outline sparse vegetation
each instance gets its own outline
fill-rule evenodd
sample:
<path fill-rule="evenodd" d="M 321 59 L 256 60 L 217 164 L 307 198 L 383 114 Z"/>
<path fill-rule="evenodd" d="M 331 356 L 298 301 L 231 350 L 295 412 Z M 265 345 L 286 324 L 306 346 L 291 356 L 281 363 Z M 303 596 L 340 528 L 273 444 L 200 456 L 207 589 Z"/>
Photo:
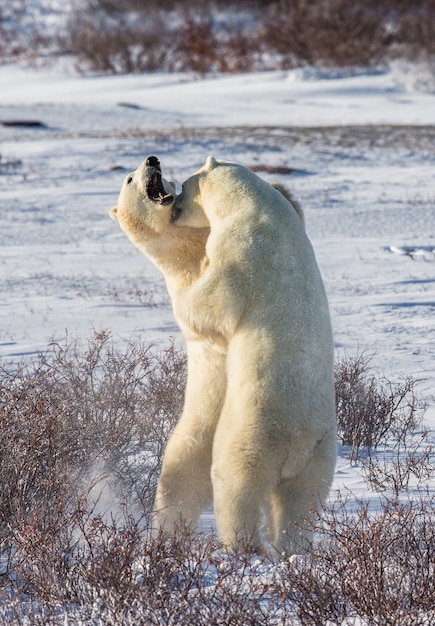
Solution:
<path fill-rule="evenodd" d="M 182 407 L 186 359 L 172 344 L 163 352 L 141 344 L 117 350 L 108 332 L 99 332 L 84 345 L 68 338 L 34 359 L 0 368 L 0 624 L 105 624 L 231 626 L 338 623 L 359 618 L 363 623 L 393 626 L 426 626 L 435 619 L 435 534 L 433 493 L 427 490 L 434 450 L 428 445 L 417 450 L 409 437 L 423 437 L 424 430 L 413 432 L 422 423 L 411 380 L 393 388 L 369 372 L 369 360 L 360 355 L 337 364 L 336 381 L 339 398 L 340 438 L 350 446 L 356 446 L 362 465 L 376 504 L 335 493 L 317 525 L 315 549 L 310 556 L 287 559 L 225 552 L 212 534 L 180 532 L 176 538 L 150 537 L 149 516 L 166 441 Z M 343 408 L 343 402 L 360 407 L 357 423 Z M 411 491 L 407 474 L 418 471 L 418 481 Z M 360 439 L 349 436 L 354 427 Z"/>
<path fill-rule="evenodd" d="M 0 154 L 0 176 L 5 175 L 16 174 L 22 166 L 22 162 L 18 159 L 8 159 L 4 158 L 2 154 Z"/>
<path fill-rule="evenodd" d="M 403 383 L 394 384 L 370 371 L 370 359 L 360 354 L 354 359 L 345 359 L 337 364 L 335 373 L 338 433 L 342 446 L 351 446 L 351 455 L 354 460 L 358 459 L 361 450 L 374 449 L 393 440 L 399 445 L 404 443 L 422 421 L 423 409 L 416 396 L 412 379 L 407 377 Z"/>
<path fill-rule="evenodd" d="M 324 624 L 360 623 L 376 626 L 428 626 L 435 618 L 435 549 L 434 502 L 433 495 L 423 492 L 402 502 L 394 497 L 381 499 L 377 512 L 370 511 L 370 502 L 358 502 L 351 505 L 349 501 L 340 497 L 326 510 L 321 531 L 321 540 L 309 559 L 298 561 L 294 568 L 288 567 L 292 590 L 301 624 L 308 626 Z"/>
<path fill-rule="evenodd" d="M 305 66 L 332 67 L 376 66 L 398 58 L 425 63 L 425 67 L 433 67 L 435 55 L 435 4 L 433 0 L 421 0 L 411 3 L 400 0 L 386 0 L 351 3 L 346 0 L 272 0 L 265 2 L 254 0 L 239 0 L 230 6 L 221 0 L 206 3 L 196 0 L 190 2 L 129 0 L 114 3 L 110 0 L 84 0 L 79 4 L 64 5 L 56 29 L 44 18 L 47 8 L 42 0 L 38 15 L 22 1 L 13 3 L 0 12 L 0 56 L 6 59 L 13 57 L 34 61 L 37 56 L 43 57 L 69 54 L 77 59 L 77 65 L 81 70 L 114 73 L 161 71 L 191 71 L 201 74 L 213 72 L 233 72 Z"/>
<path fill-rule="evenodd" d="M 92 489 L 96 494 L 99 481 L 109 488 L 113 506 L 123 503 L 149 512 L 166 441 L 179 414 L 184 390 L 185 357 L 171 345 L 161 354 L 144 345 L 130 345 L 123 354 L 114 349 L 109 333 L 96 333 L 84 349 L 80 350 L 77 342 L 67 339 L 64 345 L 54 344 L 34 361 L 23 362 L 11 371 L 5 365 L 0 368 L 0 533 L 28 522 L 29 518 L 49 516 L 51 522 L 54 511 L 64 512 L 88 497 Z"/>
<path fill-rule="evenodd" d="M 409 377 L 401 383 L 393 384 L 384 378 L 375 375 L 370 369 L 370 359 L 362 354 L 353 359 L 345 359 L 336 364 L 335 378 L 337 409 L 338 435 L 341 445 L 350 449 L 350 458 L 352 462 L 360 461 L 363 474 L 372 489 L 382 492 L 389 490 L 397 497 L 408 489 L 410 485 L 418 488 L 427 483 L 435 474 L 433 460 L 435 456 L 435 446 L 428 441 L 428 433 L 423 424 L 424 406 L 416 397 L 413 379 Z"/>

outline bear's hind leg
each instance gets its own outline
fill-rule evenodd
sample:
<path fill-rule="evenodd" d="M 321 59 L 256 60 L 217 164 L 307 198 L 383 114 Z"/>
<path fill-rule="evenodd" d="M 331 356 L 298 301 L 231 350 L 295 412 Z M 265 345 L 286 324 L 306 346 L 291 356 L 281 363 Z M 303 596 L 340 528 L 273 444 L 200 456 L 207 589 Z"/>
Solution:
<path fill-rule="evenodd" d="M 224 475 L 214 466 L 212 473 L 214 496 L 214 509 L 219 538 L 225 546 L 231 549 L 239 549 L 258 552 L 262 550 L 260 534 L 261 512 L 261 495 L 258 490 L 258 482 L 252 477 L 247 477 L 243 480 L 233 474 L 231 466 L 226 466 Z"/>
<path fill-rule="evenodd" d="M 278 552 L 289 556 L 293 554 L 303 554 L 310 550 L 312 542 L 312 513 L 316 498 L 306 493 L 304 481 L 299 477 L 283 480 L 272 493 L 270 500 L 272 524 L 268 538 L 273 546 Z"/>
<path fill-rule="evenodd" d="M 270 516 L 273 521 L 273 536 L 272 543 L 277 550 L 289 556 L 293 554 L 303 554 L 311 549 L 313 536 L 313 525 L 321 511 L 322 503 L 326 500 L 333 478 L 336 461 L 336 439 L 335 430 L 331 430 L 315 447 L 311 457 L 303 469 L 294 477 L 282 479 L 272 494 L 270 500 Z"/>
<path fill-rule="evenodd" d="M 157 489 L 154 507 L 154 520 L 153 525 L 156 530 L 162 530 L 171 534 L 179 530 L 194 531 L 200 514 L 212 503 L 213 494 L 210 477 L 211 455 L 211 446 L 205 449 L 197 442 L 181 436 L 175 431 L 167 445 L 162 470 Z"/>
<path fill-rule="evenodd" d="M 153 528 L 173 534 L 179 527 L 194 530 L 201 512 L 212 503 L 213 496 L 210 472 L 212 460 L 212 449 L 214 436 L 224 400 L 226 385 L 226 355 L 216 351 L 204 342 L 188 342 L 188 373 L 183 413 L 175 428 L 166 448 L 154 506 Z"/>
<path fill-rule="evenodd" d="M 264 455 L 258 445 L 248 442 L 247 437 L 240 433 L 231 442 L 227 440 L 223 446 L 222 439 L 216 446 L 216 440 L 213 452 L 212 477 L 214 496 L 214 505 L 217 528 L 220 540 L 229 548 L 247 550 L 258 552 L 263 551 L 260 533 L 263 521 L 263 509 L 267 495 L 271 488 L 271 483 L 276 482 L 266 466 Z M 220 421 L 218 430 L 222 430 Z"/>

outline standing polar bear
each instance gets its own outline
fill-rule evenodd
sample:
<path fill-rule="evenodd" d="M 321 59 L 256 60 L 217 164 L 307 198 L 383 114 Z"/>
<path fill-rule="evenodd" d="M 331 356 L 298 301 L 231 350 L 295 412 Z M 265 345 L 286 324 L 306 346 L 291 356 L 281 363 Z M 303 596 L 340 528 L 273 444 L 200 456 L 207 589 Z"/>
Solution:
<path fill-rule="evenodd" d="M 224 401 L 226 386 L 226 356 L 224 351 L 218 350 L 206 339 L 190 341 L 186 336 L 187 366 L 187 377 L 183 413 L 173 432 L 165 457 L 164 468 L 159 484 L 157 500 L 164 508 L 156 512 L 156 525 L 171 529 L 182 521 L 193 528 L 201 512 L 214 501 L 210 473 L 213 437 Z M 191 284 L 199 278 L 206 264 L 205 247 L 210 231 L 208 222 L 204 227 L 195 228 L 176 220 L 177 216 L 173 210 L 174 188 L 162 175 L 160 163 L 156 157 L 150 156 L 133 172 L 125 177 L 116 206 L 111 209 L 110 217 L 118 222 L 133 244 L 159 268 L 165 279 L 169 294 L 173 297 L 181 289 Z"/>
<path fill-rule="evenodd" d="M 327 300 L 312 248 L 300 219 L 284 196 L 245 167 L 209 157 L 203 167 L 186 181 L 172 208 L 178 224 L 211 229 L 206 246 L 207 264 L 197 280 L 173 294 L 174 314 L 190 342 L 208 340 L 214 350 L 209 357 L 219 360 L 223 352 L 226 356 L 226 386 L 225 397 L 212 442 L 211 472 L 216 520 L 220 537 L 225 544 L 234 547 L 248 542 L 256 549 L 260 547 L 262 512 L 266 513 L 270 541 L 276 548 L 290 554 L 308 548 L 311 536 L 308 521 L 326 496 L 332 482 L 336 459 L 336 428 L 333 368 L 333 344 Z M 176 475 L 183 453 L 183 447 L 194 448 L 199 433 L 186 427 L 181 440 L 170 441 L 166 453 L 155 505 L 163 526 L 172 523 L 181 493 Z M 181 489 L 188 501 L 191 487 L 186 483 Z M 177 483 L 177 494 L 171 489 Z"/>
<path fill-rule="evenodd" d="M 156 526 L 171 531 L 181 521 L 193 528 L 202 510 L 214 501 L 219 537 L 231 548 L 249 543 L 255 550 L 261 547 L 260 530 L 264 511 L 272 545 L 290 555 L 310 547 L 309 519 L 329 491 L 336 461 L 336 429 L 334 399 L 332 339 L 326 298 L 314 255 L 294 206 L 283 195 L 242 166 L 217 161 L 210 157 L 203 168 L 186 181 L 174 204 L 168 200 L 171 191 L 150 159 L 125 181 L 116 209 L 111 211 L 133 242 L 162 269 L 173 301 L 175 315 L 187 339 L 188 373 L 184 411 L 168 444 L 156 496 L 155 509 Z"/>

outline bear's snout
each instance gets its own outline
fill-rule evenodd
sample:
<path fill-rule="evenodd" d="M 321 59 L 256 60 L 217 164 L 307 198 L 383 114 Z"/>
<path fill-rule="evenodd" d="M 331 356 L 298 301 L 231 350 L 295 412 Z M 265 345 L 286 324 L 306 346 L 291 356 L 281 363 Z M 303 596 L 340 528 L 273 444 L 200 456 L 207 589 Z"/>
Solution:
<path fill-rule="evenodd" d="M 146 160 L 146 166 L 155 167 L 160 169 L 160 163 L 159 159 L 155 156 L 149 156 Z"/>

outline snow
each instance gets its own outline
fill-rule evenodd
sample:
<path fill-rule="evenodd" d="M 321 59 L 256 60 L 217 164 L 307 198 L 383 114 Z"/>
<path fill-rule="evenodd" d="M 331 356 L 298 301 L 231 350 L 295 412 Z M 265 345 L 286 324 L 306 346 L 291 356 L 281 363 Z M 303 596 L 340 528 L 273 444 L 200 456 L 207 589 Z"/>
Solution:
<path fill-rule="evenodd" d="M 426 424 L 433 442 L 435 430 L 434 388 L 435 320 L 435 94 L 408 91 L 392 71 L 346 74 L 306 71 L 271 72 L 200 79 L 190 75 L 78 76 L 69 70 L 30 69 L 12 65 L 0 67 L 0 121 L 33 119 L 45 124 L 40 128 L 0 126 L 0 356 L 7 361 L 45 349 L 51 340 L 61 341 L 66 332 L 86 340 L 93 328 L 110 328 L 120 345 L 138 337 L 163 346 L 173 337 L 183 345 L 160 272 L 131 244 L 107 214 L 116 201 L 124 176 L 151 153 L 160 157 L 165 175 L 179 184 L 211 154 L 255 166 L 288 166 L 295 173 L 278 176 L 259 171 L 266 179 L 280 178 L 299 197 L 305 210 L 307 225 L 327 288 L 333 320 L 337 357 L 365 352 L 372 355 L 374 368 L 394 382 L 409 374 L 417 381 L 418 396 L 427 403 Z M 338 462 L 334 489 L 346 489 L 359 496 L 367 487 L 356 467 L 343 455 Z"/>
<path fill-rule="evenodd" d="M 7 105 L 26 105 L 37 108 L 47 104 L 79 105 L 102 109 L 104 119 L 109 109 L 121 101 L 133 104 L 140 108 L 129 112 L 127 120 L 140 119 L 142 128 L 186 127 L 259 125 L 274 126 L 278 124 L 302 126 L 323 126 L 349 124 L 434 124 L 434 95 L 429 93 L 413 93 L 400 83 L 400 71 L 383 71 L 352 75 L 301 70 L 264 72 L 215 77 L 200 79 L 184 74 L 165 74 L 87 77 L 70 75 L 60 76 L 54 69 L 37 71 L 15 66 L 0 67 L 1 103 Z"/>

